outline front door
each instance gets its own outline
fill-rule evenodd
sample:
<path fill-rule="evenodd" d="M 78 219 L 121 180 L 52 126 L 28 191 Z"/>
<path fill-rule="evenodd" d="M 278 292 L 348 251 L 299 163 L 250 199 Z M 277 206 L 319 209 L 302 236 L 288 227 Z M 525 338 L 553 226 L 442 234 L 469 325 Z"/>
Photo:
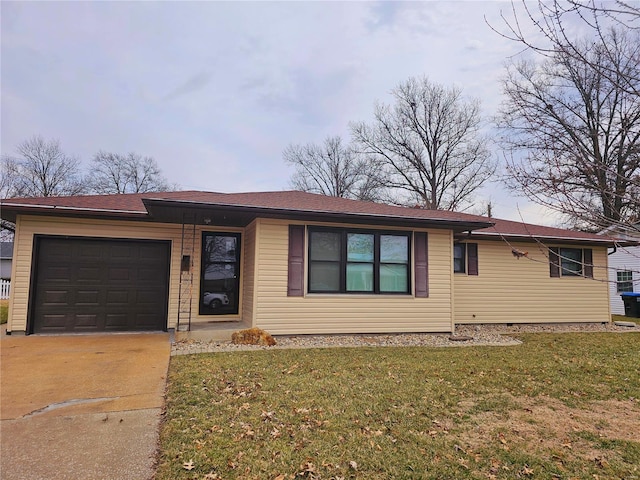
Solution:
<path fill-rule="evenodd" d="M 200 306 L 199 311 L 200 315 L 222 315 L 237 314 L 239 305 L 240 273 L 240 233 L 233 233 L 204 232 L 202 239 L 202 252 L 200 294 Z"/>

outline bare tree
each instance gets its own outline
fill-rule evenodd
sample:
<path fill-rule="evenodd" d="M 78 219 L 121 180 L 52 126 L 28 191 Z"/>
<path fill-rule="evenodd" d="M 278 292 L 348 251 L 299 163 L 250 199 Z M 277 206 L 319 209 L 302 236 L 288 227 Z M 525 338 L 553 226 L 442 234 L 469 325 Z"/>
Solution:
<path fill-rule="evenodd" d="M 506 98 L 499 114 L 498 126 L 502 128 L 501 140 L 507 152 L 507 185 L 514 190 L 521 191 L 530 199 L 564 214 L 576 227 L 597 230 L 615 224 L 634 224 L 640 216 L 640 97 L 637 93 L 640 86 L 638 55 L 640 51 L 640 38 L 637 33 L 627 29 L 613 28 L 592 38 L 572 41 L 570 49 L 559 48 L 538 62 L 513 60 L 508 67 L 503 89 Z"/>
<path fill-rule="evenodd" d="M 411 78 L 394 89 L 392 93 L 395 101 L 393 105 L 377 104 L 373 124 L 355 123 L 351 125 L 353 137 L 361 152 L 377 159 L 383 167 L 381 175 L 388 187 L 405 192 L 405 203 L 418 204 L 430 209 L 464 210 L 470 207 L 473 195 L 490 177 L 494 171 L 487 138 L 481 135 L 481 121 L 479 100 L 465 100 L 460 89 L 456 87 L 447 88 L 431 82 L 426 77 Z"/>
<path fill-rule="evenodd" d="M 638 75 L 628 71 L 621 75 L 617 68 L 620 62 L 615 59 L 619 53 L 616 48 L 610 48 L 606 40 L 611 26 L 627 30 L 640 30 L 640 5 L 637 1 L 615 0 L 606 1 L 596 0 L 539 0 L 535 3 L 524 0 L 517 2 L 511 0 L 511 14 L 501 14 L 503 26 L 489 25 L 493 30 L 503 37 L 521 44 L 527 49 L 543 57 L 554 58 L 560 50 L 566 56 L 588 65 L 609 81 L 618 83 L 618 88 L 629 93 L 640 94 L 638 90 Z M 599 45 L 600 55 L 608 57 L 608 62 L 594 62 L 587 49 L 570 33 L 576 26 L 590 31 L 594 42 Z M 527 33 L 526 25 L 533 27 L 533 33 Z M 636 63 L 640 62 L 637 52 L 634 52 Z M 521 8 L 516 8 L 519 3 Z"/>
<path fill-rule="evenodd" d="M 85 188 L 78 174 L 80 162 L 77 158 L 69 156 L 62 151 L 59 141 L 54 139 L 48 141 L 39 136 L 35 136 L 19 144 L 17 148 L 18 157 L 7 156 L 2 159 L 2 194 L 4 198 L 15 197 L 42 197 L 76 195 L 84 192 Z"/>
<path fill-rule="evenodd" d="M 381 200 L 382 188 L 378 178 L 374 162 L 359 154 L 350 145 L 345 145 L 340 136 L 326 137 L 322 144 L 290 145 L 284 150 L 283 154 L 285 161 L 296 168 L 291 180 L 291 185 L 298 190 L 332 196 L 371 201 Z"/>
<path fill-rule="evenodd" d="M 90 172 L 87 182 L 93 191 L 100 194 L 140 193 L 171 190 L 177 187 L 171 186 L 163 176 L 157 162 L 151 157 L 144 157 L 133 152 L 125 155 L 100 151 L 92 159 Z"/>

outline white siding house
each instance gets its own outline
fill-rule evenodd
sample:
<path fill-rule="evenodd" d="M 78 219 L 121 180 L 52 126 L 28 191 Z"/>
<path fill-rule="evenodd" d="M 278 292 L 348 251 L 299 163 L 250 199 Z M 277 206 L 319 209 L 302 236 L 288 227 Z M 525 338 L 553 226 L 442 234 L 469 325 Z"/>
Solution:
<path fill-rule="evenodd" d="M 0 242 L 0 279 L 5 280 L 10 280 L 11 278 L 12 263 L 13 251 L 13 242 Z"/>
<path fill-rule="evenodd" d="M 624 315 L 625 311 L 623 302 L 620 295 L 623 292 L 640 292 L 640 246 L 631 246 L 627 247 L 619 247 L 610 250 L 609 259 L 609 281 L 611 312 L 613 314 Z M 606 234 L 629 240 L 640 241 L 640 230 L 634 233 L 615 231 L 605 231 Z M 640 224 L 636 225 L 640 228 Z"/>

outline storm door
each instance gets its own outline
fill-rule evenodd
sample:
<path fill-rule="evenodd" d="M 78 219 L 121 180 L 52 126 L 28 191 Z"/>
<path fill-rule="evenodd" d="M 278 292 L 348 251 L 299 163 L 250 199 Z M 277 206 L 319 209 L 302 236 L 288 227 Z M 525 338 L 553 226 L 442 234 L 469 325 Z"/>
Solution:
<path fill-rule="evenodd" d="M 238 313 L 240 280 L 240 234 L 234 233 L 203 232 L 202 241 L 202 251 L 200 289 L 200 306 L 199 311 L 200 315 L 226 315 Z"/>

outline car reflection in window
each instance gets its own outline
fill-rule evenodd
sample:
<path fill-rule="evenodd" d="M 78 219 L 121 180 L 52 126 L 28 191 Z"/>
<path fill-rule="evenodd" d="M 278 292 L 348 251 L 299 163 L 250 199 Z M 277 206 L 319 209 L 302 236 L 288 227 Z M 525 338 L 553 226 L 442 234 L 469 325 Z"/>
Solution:
<path fill-rule="evenodd" d="M 223 306 L 229 305 L 229 299 L 226 293 L 219 293 L 205 292 L 203 298 L 203 303 L 207 306 L 212 309 L 217 309 Z"/>

